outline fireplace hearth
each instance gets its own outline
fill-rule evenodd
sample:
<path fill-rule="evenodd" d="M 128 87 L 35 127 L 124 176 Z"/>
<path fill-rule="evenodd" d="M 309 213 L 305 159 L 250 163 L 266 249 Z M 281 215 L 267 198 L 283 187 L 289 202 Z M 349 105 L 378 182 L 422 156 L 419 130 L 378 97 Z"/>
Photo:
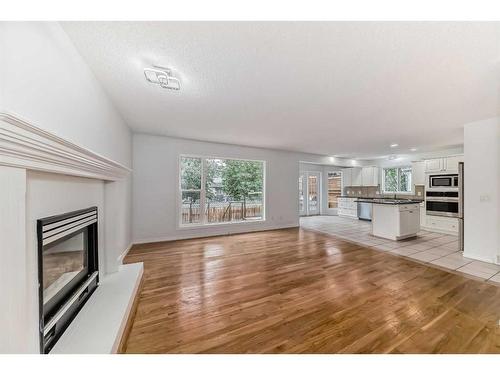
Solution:
<path fill-rule="evenodd" d="M 97 287 L 99 279 L 98 267 L 97 206 L 37 220 L 39 290 L 40 344 L 40 353 L 48 353 Z"/>

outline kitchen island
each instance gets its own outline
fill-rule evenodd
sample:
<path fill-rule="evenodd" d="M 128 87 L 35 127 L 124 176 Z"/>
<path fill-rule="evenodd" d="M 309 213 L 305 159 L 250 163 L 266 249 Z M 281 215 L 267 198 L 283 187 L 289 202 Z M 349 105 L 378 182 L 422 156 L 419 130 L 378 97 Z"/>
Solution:
<path fill-rule="evenodd" d="M 358 202 L 365 203 L 372 203 L 372 235 L 379 237 L 394 240 L 400 240 L 416 236 L 420 229 L 420 201 L 415 200 L 401 199 L 358 199 Z"/>

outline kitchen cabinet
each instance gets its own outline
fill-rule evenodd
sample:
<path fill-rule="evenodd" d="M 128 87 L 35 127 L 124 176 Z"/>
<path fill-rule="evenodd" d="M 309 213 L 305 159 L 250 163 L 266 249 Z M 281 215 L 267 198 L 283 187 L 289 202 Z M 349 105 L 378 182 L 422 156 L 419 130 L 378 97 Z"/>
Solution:
<path fill-rule="evenodd" d="M 342 170 L 343 173 L 342 178 L 343 187 L 350 186 L 354 186 L 358 187 L 365 186 L 378 186 L 379 176 L 379 167 L 366 167 L 362 168 L 358 167 L 353 168 L 347 168 Z"/>
<path fill-rule="evenodd" d="M 457 172 L 458 174 L 458 163 L 463 161 L 464 160 L 463 155 L 460 155 L 456 156 L 451 156 L 446 158 L 446 166 L 445 168 L 447 172 Z"/>
<path fill-rule="evenodd" d="M 425 162 L 423 161 L 420 161 L 416 162 L 412 162 L 412 176 L 413 184 L 418 185 L 424 185 L 426 184 L 425 175 Z"/>
<path fill-rule="evenodd" d="M 346 169 L 342 169 L 342 188 L 349 186 L 352 186 L 352 168 L 344 168 Z"/>
<path fill-rule="evenodd" d="M 372 224 L 372 234 L 375 236 L 395 240 L 399 240 L 416 236 L 416 235 L 420 230 L 420 204 L 405 204 L 399 205 L 397 204 L 373 203 Z"/>
<path fill-rule="evenodd" d="M 447 157 L 425 160 L 425 172 L 428 173 L 442 172 L 451 173 L 458 171 L 458 163 L 464 160 L 463 155 L 456 155 Z"/>
<path fill-rule="evenodd" d="M 444 217 L 431 215 L 426 215 L 426 219 L 425 223 L 422 223 L 423 229 L 435 232 L 450 234 L 458 234 L 458 227 L 459 223 L 457 218 Z"/>
<path fill-rule="evenodd" d="M 338 208 L 337 212 L 338 216 L 354 218 L 357 218 L 357 201 L 356 203 L 357 198 L 347 198 L 343 197 L 345 198 L 338 198 Z"/>
<path fill-rule="evenodd" d="M 355 167 L 357 168 L 351 168 L 352 173 L 351 178 L 352 178 L 351 185 L 352 186 L 362 186 L 362 168 Z"/>
<path fill-rule="evenodd" d="M 362 186 L 378 186 L 379 174 L 379 168 L 377 167 L 365 167 L 363 168 L 362 169 Z"/>
<path fill-rule="evenodd" d="M 442 158 L 439 158 L 435 159 L 425 160 L 425 172 L 429 173 L 430 172 L 440 172 L 444 170 L 444 159 Z"/>

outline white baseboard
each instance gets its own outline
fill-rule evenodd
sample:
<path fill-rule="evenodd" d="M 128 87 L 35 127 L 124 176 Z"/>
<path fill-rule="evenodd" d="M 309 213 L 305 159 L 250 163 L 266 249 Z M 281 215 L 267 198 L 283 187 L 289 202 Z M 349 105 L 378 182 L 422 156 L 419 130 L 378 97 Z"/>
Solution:
<path fill-rule="evenodd" d="M 264 231 L 283 229 L 290 228 L 296 228 L 300 225 L 292 224 L 286 224 L 284 225 L 278 225 L 270 227 L 254 228 L 247 228 L 236 231 L 232 231 L 225 233 L 202 233 L 192 234 L 186 233 L 171 235 L 151 237 L 141 238 L 133 240 L 133 244 L 141 244 L 157 242 L 171 241 L 200 238 L 220 236 L 238 234 L 250 233 Z"/>
<path fill-rule="evenodd" d="M 132 247 L 134 243 L 132 241 L 128 246 L 117 259 L 117 260 L 119 264 L 123 264 L 123 260 L 128 253 Z"/>

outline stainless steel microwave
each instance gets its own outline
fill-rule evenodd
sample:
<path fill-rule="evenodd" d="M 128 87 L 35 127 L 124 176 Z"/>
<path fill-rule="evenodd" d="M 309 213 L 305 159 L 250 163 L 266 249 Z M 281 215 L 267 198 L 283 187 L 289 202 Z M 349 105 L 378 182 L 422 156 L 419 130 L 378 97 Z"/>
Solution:
<path fill-rule="evenodd" d="M 449 188 L 458 189 L 459 181 L 458 174 L 448 174 L 444 175 L 442 174 L 440 175 L 429 175 L 429 188 L 434 189 L 439 188 L 441 189 L 446 188 L 444 189 Z"/>

